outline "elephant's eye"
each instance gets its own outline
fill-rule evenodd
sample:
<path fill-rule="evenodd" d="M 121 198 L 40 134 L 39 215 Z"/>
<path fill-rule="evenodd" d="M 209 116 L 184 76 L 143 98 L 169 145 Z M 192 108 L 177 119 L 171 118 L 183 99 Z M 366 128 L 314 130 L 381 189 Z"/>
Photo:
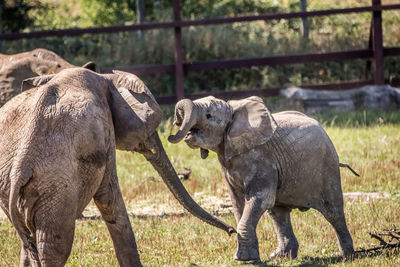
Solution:
<path fill-rule="evenodd" d="M 206 118 L 209 119 L 211 118 L 211 114 L 206 114 Z"/>

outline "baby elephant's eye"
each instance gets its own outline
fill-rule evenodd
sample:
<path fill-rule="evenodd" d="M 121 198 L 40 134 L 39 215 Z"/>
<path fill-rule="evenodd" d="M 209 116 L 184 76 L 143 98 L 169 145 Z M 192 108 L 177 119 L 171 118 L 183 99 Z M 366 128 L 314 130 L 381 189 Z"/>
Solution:
<path fill-rule="evenodd" d="M 211 118 L 211 115 L 210 114 L 206 114 L 206 118 L 209 119 Z"/>

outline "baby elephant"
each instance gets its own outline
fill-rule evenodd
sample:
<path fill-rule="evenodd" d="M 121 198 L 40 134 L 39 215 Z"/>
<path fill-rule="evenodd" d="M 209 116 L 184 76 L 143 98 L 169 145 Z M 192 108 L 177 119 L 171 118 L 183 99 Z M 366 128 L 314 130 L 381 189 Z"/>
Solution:
<path fill-rule="evenodd" d="M 202 158 L 206 159 L 209 149 L 216 152 L 229 188 L 235 218 L 237 222 L 238 246 L 234 259 L 242 261 L 259 260 L 259 253 L 256 226 L 263 213 L 267 211 L 273 221 L 278 239 L 278 247 L 271 257 L 285 257 L 296 258 L 298 251 L 298 244 L 291 225 L 290 214 L 292 209 L 297 208 L 303 211 L 313 208 L 321 212 L 335 229 L 341 254 L 347 255 L 353 253 L 353 241 L 346 225 L 343 205 L 338 156 L 330 139 L 318 122 L 299 112 L 288 111 L 271 114 L 259 96 L 228 102 L 210 96 L 193 101 L 186 99 L 179 101 L 175 108 L 174 124 L 181 127 L 177 133 L 169 137 L 169 142 L 176 143 L 184 139 L 190 148 L 200 148 Z"/>

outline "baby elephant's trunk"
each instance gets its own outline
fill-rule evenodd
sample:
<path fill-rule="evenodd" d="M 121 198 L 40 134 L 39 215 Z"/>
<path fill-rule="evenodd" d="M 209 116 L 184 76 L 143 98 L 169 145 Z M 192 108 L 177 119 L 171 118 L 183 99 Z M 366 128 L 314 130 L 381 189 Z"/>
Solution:
<path fill-rule="evenodd" d="M 183 99 L 176 104 L 174 118 L 174 124 L 181 127 L 175 135 L 170 135 L 168 138 L 169 142 L 173 143 L 177 143 L 182 140 L 191 128 L 196 124 L 198 113 L 197 107 L 194 104 L 190 99 Z"/>

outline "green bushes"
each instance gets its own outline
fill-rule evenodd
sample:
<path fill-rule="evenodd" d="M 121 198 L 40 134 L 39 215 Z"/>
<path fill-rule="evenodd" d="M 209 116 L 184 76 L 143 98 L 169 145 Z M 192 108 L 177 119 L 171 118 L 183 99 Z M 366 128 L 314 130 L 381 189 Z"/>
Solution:
<path fill-rule="evenodd" d="M 325 16 L 309 18 L 309 40 L 304 40 L 300 33 L 301 19 L 262 21 L 184 28 L 182 32 L 184 56 L 185 62 L 207 61 L 220 59 L 241 58 L 306 53 L 313 53 L 368 48 L 368 43 L 371 13 L 360 13 L 356 14 Z M 174 51 L 173 29 L 147 31 L 140 35 L 136 32 L 85 35 L 75 37 L 43 38 L 28 40 L 8 41 L 3 44 L 5 52 L 11 54 L 39 47 L 47 48 L 56 52 L 74 64 L 81 64 L 88 60 L 93 60 L 101 67 L 119 67 L 148 64 L 172 64 Z M 254 88 L 276 87 L 346 80 L 365 79 L 366 60 L 347 61 L 284 65 L 280 66 L 265 66 L 227 70 L 217 69 L 206 71 L 185 73 L 185 89 L 186 93 L 213 92 L 223 90 L 240 90 Z M 126 1 L 120 0 L 111 5 L 106 5 L 107 1 L 73 0 L 71 5 L 58 4 L 48 15 L 42 16 L 38 13 L 35 28 L 60 28 L 98 26 L 129 23 L 135 22 L 135 13 L 132 9 L 132 0 Z M 257 1 L 241 0 L 204 0 L 200 1 L 182 0 L 182 18 L 187 19 L 274 12 L 291 12 L 299 10 L 299 0 L 276 1 L 270 0 Z M 400 46 L 400 39 L 396 38 L 400 23 L 400 11 L 384 11 L 383 16 L 384 38 L 384 46 Z M 172 16 L 172 1 L 161 0 L 159 1 L 146 1 L 146 21 L 170 21 Z M 142 77 L 156 95 L 169 95 L 174 93 L 175 82 L 173 73 L 164 75 L 150 75 Z M 308 10 L 316 10 L 371 5 L 371 0 L 357 1 L 353 0 L 344 2 L 336 0 L 324 1 L 308 0 Z M 385 78 L 400 77 L 400 68 L 399 57 L 386 57 L 385 62 Z"/>

